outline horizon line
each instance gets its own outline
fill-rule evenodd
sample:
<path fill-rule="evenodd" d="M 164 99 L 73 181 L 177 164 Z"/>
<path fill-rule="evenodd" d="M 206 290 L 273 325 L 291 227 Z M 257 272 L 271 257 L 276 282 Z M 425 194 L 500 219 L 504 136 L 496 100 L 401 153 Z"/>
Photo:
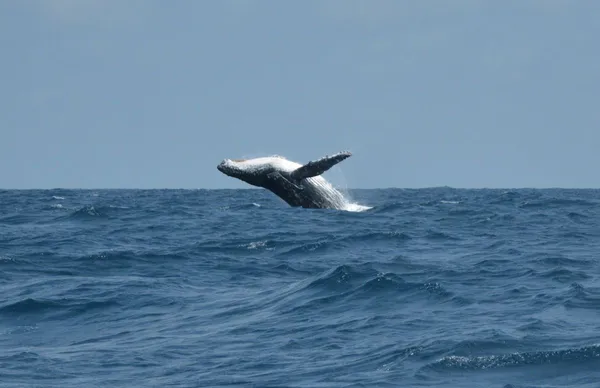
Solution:
<path fill-rule="evenodd" d="M 440 189 L 467 190 L 554 190 L 558 189 L 565 190 L 598 190 L 600 187 L 581 187 L 549 186 L 531 187 L 526 186 L 518 187 L 487 187 L 483 186 L 477 187 L 458 187 L 443 185 L 441 186 L 405 187 L 396 186 L 378 187 L 363 187 L 345 188 L 335 187 L 339 190 L 413 190 Z M 257 187 L 244 187 L 236 188 L 226 187 L 218 188 L 166 187 L 143 188 L 137 187 L 91 187 L 87 188 L 83 187 L 54 187 L 50 188 L 0 188 L 0 191 L 39 191 L 62 190 L 78 190 L 82 191 L 87 190 L 187 190 L 191 191 L 200 190 L 208 191 L 239 190 L 264 190 L 263 188 Z"/>

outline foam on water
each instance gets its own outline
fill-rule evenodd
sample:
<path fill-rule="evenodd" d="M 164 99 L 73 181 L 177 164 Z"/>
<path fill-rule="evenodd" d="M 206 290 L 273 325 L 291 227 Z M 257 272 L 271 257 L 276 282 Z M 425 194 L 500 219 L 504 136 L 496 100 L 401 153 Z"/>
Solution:
<path fill-rule="evenodd" d="M 352 212 L 361 212 L 372 209 L 373 207 L 366 206 L 361 204 L 348 202 L 343 206 L 341 210 Z"/>

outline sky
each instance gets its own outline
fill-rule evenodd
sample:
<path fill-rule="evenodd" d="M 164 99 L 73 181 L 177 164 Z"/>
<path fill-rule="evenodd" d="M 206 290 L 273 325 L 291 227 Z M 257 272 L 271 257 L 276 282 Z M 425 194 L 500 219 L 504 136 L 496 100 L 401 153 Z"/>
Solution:
<path fill-rule="evenodd" d="M 278 154 L 301 163 L 343 150 L 350 150 L 354 155 L 325 174 L 334 184 L 354 188 L 411 188 L 445 186 L 464 188 L 600 187 L 600 5 L 597 0 L 508 0 L 498 1 L 450 0 L 314 0 L 292 1 L 270 0 L 167 1 L 151 0 L 0 0 L 0 188 L 245 188 L 249 185 L 220 173 L 215 166 L 225 158 L 238 159 Z"/>

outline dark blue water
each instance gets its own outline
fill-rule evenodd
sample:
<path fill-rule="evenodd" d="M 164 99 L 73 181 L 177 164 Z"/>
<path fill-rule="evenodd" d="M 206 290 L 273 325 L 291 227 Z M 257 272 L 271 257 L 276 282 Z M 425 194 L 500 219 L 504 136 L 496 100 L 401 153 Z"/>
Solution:
<path fill-rule="evenodd" d="M 105 190 L 0 191 L 0 387 L 207 387 L 218 386 L 285 387 L 600 387 L 600 190 L 459 190 L 441 188 L 417 190 L 360 190 L 350 192 L 357 202 L 375 207 L 365 212 L 293 209 L 265 190 Z"/>

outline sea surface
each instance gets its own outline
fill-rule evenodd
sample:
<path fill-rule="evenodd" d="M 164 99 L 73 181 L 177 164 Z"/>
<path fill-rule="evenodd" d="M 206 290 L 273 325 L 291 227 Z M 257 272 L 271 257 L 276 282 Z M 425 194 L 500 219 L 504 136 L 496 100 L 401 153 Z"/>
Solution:
<path fill-rule="evenodd" d="M 504 387 L 600 387 L 600 190 L 467 190 L 437 188 L 429 189 L 349 190 L 351 201 L 371 207 L 365 212 L 292 208 L 266 190 L 64 190 L 0 191 L 0 387 Z"/>

